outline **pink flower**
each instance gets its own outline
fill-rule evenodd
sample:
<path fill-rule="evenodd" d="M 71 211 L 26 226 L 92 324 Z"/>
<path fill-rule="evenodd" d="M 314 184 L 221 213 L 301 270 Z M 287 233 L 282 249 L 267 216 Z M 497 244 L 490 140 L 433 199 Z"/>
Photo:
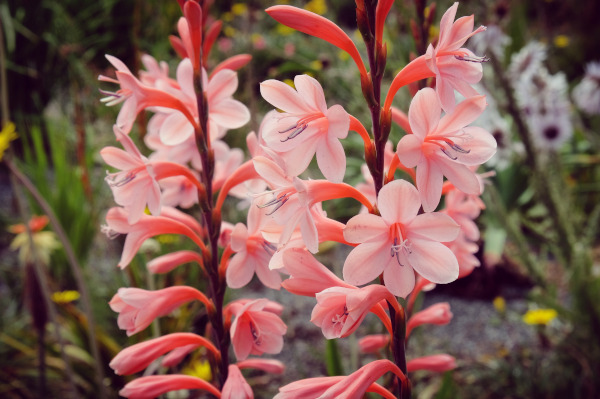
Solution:
<path fill-rule="evenodd" d="M 429 213 L 434 210 L 440 201 L 444 175 L 458 189 L 468 194 L 480 195 L 480 184 L 476 174 L 468 166 L 483 164 L 495 153 L 496 143 L 492 135 L 480 127 L 466 127 L 482 113 L 486 104 L 484 96 L 471 97 L 463 101 L 451 112 L 441 117 L 441 110 L 435 92 L 428 87 L 419 91 L 413 99 L 409 111 L 409 121 L 414 134 L 406 134 L 398 143 L 397 154 L 400 161 L 407 167 L 416 167 L 416 179 L 424 210 Z"/>
<path fill-rule="evenodd" d="M 130 131 L 137 114 L 147 107 L 163 107 L 181 112 L 186 119 L 194 124 L 195 122 L 192 115 L 180 99 L 171 94 L 144 84 L 137 79 L 126 66 L 123 62 L 107 54 L 106 57 L 117 70 L 116 72 L 117 80 L 100 75 L 98 80 L 119 84 L 121 88 L 116 92 L 101 91 L 108 96 L 100 100 L 110 106 L 124 102 L 117 118 L 116 125 L 126 133 Z"/>
<path fill-rule="evenodd" d="M 133 345 L 122 350 L 114 357 L 110 363 L 110 367 L 119 375 L 129 375 L 145 369 L 151 363 L 160 356 L 174 349 L 186 346 L 192 346 L 193 348 L 204 347 L 210 350 L 213 355 L 220 356 L 219 352 L 210 341 L 201 336 L 190 333 L 173 333 Z"/>
<path fill-rule="evenodd" d="M 194 204 L 198 203 L 198 188 L 184 176 L 175 176 L 161 180 L 160 185 L 162 189 L 162 195 L 161 199 L 163 204 L 167 206 L 177 207 L 178 206 L 185 209 L 191 208 Z"/>
<path fill-rule="evenodd" d="M 262 96 L 275 107 L 284 111 L 283 113 L 271 114 L 271 118 L 264 125 L 262 136 L 267 146 L 278 153 L 285 161 L 288 174 L 296 176 L 305 171 L 316 152 L 317 163 L 324 176 L 332 182 L 342 182 L 346 167 L 346 159 L 343 147 L 339 140 L 347 137 L 350 122 L 348 115 L 340 105 L 334 105 L 328 109 L 326 103 L 322 87 L 315 79 L 306 75 L 298 75 L 294 80 L 296 91 L 286 84 L 275 80 L 268 80 L 261 83 L 260 88 Z"/>
<path fill-rule="evenodd" d="M 287 330 L 285 323 L 275 314 L 265 309 L 269 301 L 265 299 L 258 299 L 247 302 L 237 313 L 230 330 L 232 344 L 237 360 L 245 360 L 250 354 L 259 355 L 263 353 L 276 354 L 280 352 L 283 346 L 283 336 Z"/>
<path fill-rule="evenodd" d="M 386 398 L 391 399 L 396 397 L 384 388 L 375 383 L 378 379 L 386 373 L 391 371 L 403 381 L 407 380 L 400 369 L 393 363 L 386 359 L 371 362 L 361 368 L 348 376 L 324 377 L 310 378 L 294 382 L 283 387 L 279 388 L 279 392 L 273 399 L 362 399 L 366 392 L 374 392 Z"/>
<path fill-rule="evenodd" d="M 336 286 L 350 288 L 354 287 L 340 279 L 324 265 L 318 261 L 306 250 L 302 248 L 291 248 L 283 254 L 283 261 L 285 269 L 290 275 L 290 278 L 282 282 L 280 285 L 290 292 L 296 295 L 309 296 L 314 296 L 328 288 Z"/>
<path fill-rule="evenodd" d="M 437 283 L 449 283 L 458 277 L 458 265 L 456 259 L 450 250 L 441 243 L 453 240 L 458 234 L 460 227 L 449 217 L 440 213 L 429 213 L 417 215 L 421 204 L 417 190 L 409 183 L 403 180 L 397 180 L 387 184 L 380 190 L 377 205 L 381 216 L 370 214 L 359 214 L 348 221 L 344 234 L 347 241 L 360 244 L 350 253 L 345 262 L 343 270 L 344 280 L 350 284 L 363 285 L 373 280 L 383 272 L 384 284 L 394 295 L 405 297 L 412 291 L 415 283 L 414 271 L 431 281 Z"/>
<path fill-rule="evenodd" d="M 131 139 L 121 131 L 118 126 L 114 124 L 113 129 L 118 141 L 123 145 L 126 151 L 113 147 L 105 147 L 99 152 L 106 164 L 121 170 L 121 172 L 108 174 L 106 178 L 114 194 L 116 203 L 124 207 L 128 213 L 128 223 L 133 224 L 139 220 L 147 205 L 150 211 L 154 216 L 160 214 L 161 204 L 161 191 L 156 179 L 156 175 L 148 159 L 141 154 Z"/>
<path fill-rule="evenodd" d="M 267 217 L 261 209 L 256 206 L 251 206 L 248 215 L 248 227 L 240 223 L 236 224 L 231 234 L 231 249 L 236 253 L 229 262 L 226 273 L 227 285 L 232 288 L 240 288 L 249 283 L 255 273 L 263 284 L 268 287 L 274 289 L 280 289 L 281 279 L 278 271 L 274 270 L 270 270 L 268 266 L 273 252 L 277 249 L 275 245 L 266 240 L 261 233 L 261 229 L 267 222 Z"/>
<path fill-rule="evenodd" d="M 411 372 L 419 370 L 425 370 L 437 372 L 443 372 L 451 370 L 457 367 L 455 358 L 449 355 L 445 354 L 437 354 L 414 359 L 407 362 L 407 371 Z"/>
<path fill-rule="evenodd" d="M 316 294 L 317 304 L 313 310 L 311 316 L 311 322 L 318 326 L 322 329 L 325 338 L 329 339 L 345 337 L 353 333 L 360 325 L 362 321 L 371 310 L 382 300 L 387 299 L 392 303 L 396 303 L 396 300 L 388 290 L 388 289 L 381 285 L 375 284 L 361 288 L 351 287 L 332 287 Z"/>
<path fill-rule="evenodd" d="M 132 399 L 143 399 L 154 398 L 171 391 L 187 389 L 198 389 L 203 390 L 213 395 L 218 398 L 222 396 L 218 389 L 206 381 L 199 378 L 185 375 L 153 375 L 138 378 L 128 383 L 124 388 L 119 391 L 119 395 Z"/>
<path fill-rule="evenodd" d="M 195 299 L 201 301 L 209 308 L 213 307 L 212 302 L 199 291 L 191 287 L 185 286 L 173 286 L 163 289 L 154 291 L 150 291 L 137 288 L 120 288 L 109 303 L 112 310 L 119 313 L 118 320 L 119 328 L 127 331 L 127 335 L 130 336 L 141 331 L 151 324 L 154 319 L 167 315 L 180 306 L 185 303 Z"/>
<path fill-rule="evenodd" d="M 373 335 L 368 335 L 362 338 L 358 341 L 359 351 L 366 354 L 372 353 L 376 353 L 380 350 L 388 345 L 390 341 L 390 336 L 387 334 L 371 334 Z"/>
<path fill-rule="evenodd" d="M 221 399 L 253 399 L 254 397 L 253 392 L 250 386 L 243 376 L 237 365 L 231 364 L 228 369 L 228 376 L 226 381 L 223 386 L 221 394 Z"/>
<path fill-rule="evenodd" d="M 202 249 L 206 248 L 200 236 L 200 231 L 196 231 L 182 220 L 177 220 L 171 214 L 169 218 L 164 214 L 171 208 L 163 208 L 163 216 L 151 216 L 142 214 L 138 222 L 133 225 L 128 224 L 128 213 L 123 208 L 113 207 L 108 212 L 106 218 L 107 226 L 103 226 L 102 229 L 109 237 L 115 237 L 121 234 L 127 234 L 125 241 L 122 255 L 119 264 L 119 268 L 125 268 L 133 259 L 135 255 L 145 240 L 154 236 L 164 234 L 181 234 L 187 236 Z"/>
<path fill-rule="evenodd" d="M 472 36 L 486 29 L 482 26 L 473 31 L 474 23 L 473 15 L 454 20 L 459 2 L 455 2 L 444 14 L 440 22 L 440 33 L 438 42 L 435 48 L 430 44 L 427 50 L 425 58 L 428 67 L 436 76 L 436 89 L 439 100 L 444 111 L 451 112 L 455 106 L 455 89 L 466 98 L 478 95 L 477 91 L 470 86 L 479 82 L 482 76 L 482 69 L 481 62 L 486 61 L 486 57 L 477 57 L 470 50 L 460 47 Z"/>
<path fill-rule="evenodd" d="M 450 310 L 450 305 L 446 302 L 442 303 L 438 303 L 431 306 L 412 315 L 408 321 L 406 329 L 406 336 L 409 336 L 413 329 L 423 324 L 445 325 L 451 321 L 453 315 Z"/>
<path fill-rule="evenodd" d="M 195 262 L 203 268 L 203 260 L 200 254 L 196 252 L 188 250 L 182 250 L 163 255 L 154 259 L 146 264 L 148 271 L 153 274 L 164 274 L 183 264 L 191 262 Z"/>
<path fill-rule="evenodd" d="M 239 128 L 248 122 L 250 115 L 248 109 L 240 102 L 231 98 L 238 85 L 237 72 L 227 69 L 222 69 L 209 79 L 204 70 L 202 74 L 203 86 L 208 104 L 209 119 L 208 124 L 208 133 L 211 141 L 222 137 L 227 129 Z M 164 120 L 159 131 L 160 138 L 163 143 L 169 145 L 179 145 L 194 135 L 195 126 L 177 112 L 171 112 Z M 195 119 L 198 118 L 197 101 L 194 89 L 194 73 L 192 65 L 189 59 L 183 59 L 177 69 L 177 82 L 179 86 L 178 94 Z"/>

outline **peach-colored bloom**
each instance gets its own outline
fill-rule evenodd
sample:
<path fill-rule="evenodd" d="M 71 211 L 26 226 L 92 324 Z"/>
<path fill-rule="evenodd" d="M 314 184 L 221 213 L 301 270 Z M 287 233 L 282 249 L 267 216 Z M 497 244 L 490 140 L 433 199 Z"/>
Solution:
<path fill-rule="evenodd" d="M 194 262 L 198 264 L 202 267 L 203 263 L 203 260 L 200 254 L 196 252 L 188 250 L 182 250 L 163 255 L 154 259 L 146 264 L 148 271 L 153 274 L 164 274 L 185 263 Z"/>
<path fill-rule="evenodd" d="M 254 395 L 252 389 L 243 376 L 237 365 L 231 364 L 228 369 L 228 376 L 226 381 L 223 386 L 221 394 L 221 399 L 253 399 Z"/>
<path fill-rule="evenodd" d="M 187 389 L 196 389 L 203 390 L 213 395 L 218 398 L 222 396 L 218 389 L 205 380 L 195 377 L 184 375 L 176 375 L 156 375 L 140 377 L 126 384 L 124 388 L 119 391 L 119 395 L 131 399 L 143 399 L 154 398 L 171 391 Z"/>
<path fill-rule="evenodd" d="M 191 287 L 185 286 L 174 286 L 163 289 L 154 291 L 150 291 L 137 288 L 120 288 L 109 303 L 112 310 L 119 313 L 118 320 L 119 328 L 126 330 L 128 336 L 138 333 L 150 325 L 154 319 L 167 315 L 180 306 L 185 303 L 195 299 L 199 300 L 209 307 L 212 307 L 212 303 L 199 291 Z"/>
<path fill-rule="evenodd" d="M 239 368 L 242 369 L 248 368 L 261 370 L 269 373 L 276 374 L 282 374 L 285 370 L 285 365 L 281 361 L 273 359 L 251 358 L 236 363 Z"/>
<path fill-rule="evenodd" d="M 283 336 L 287 330 L 285 323 L 275 314 L 265 309 L 269 301 L 265 299 L 258 299 L 247 302 L 235 315 L 235 319 L 232 323 L 230 333 L 235 355 L 238 360 L 245 360 L 250 354 L 259 355 L 263 353 L 276 354 L 280 352 L 283 346 Z"/>
<path fill-rule="evenodd" d="M 377 306 L 379 302 L 386 299 L 392 303 L 396 303 L 396 299 L 392 295 L 385 286 L 374 284 L 362 288 L 350 287 L 330 287 L 316 294 L 317 304 L 313 310 L 311 316 L 311 322 L 320 327 L 326 339 L 340 338 L 348 336 L 354 332 L 360 325 L 363 320 L 373 307 Z"/>
<path fill-rule="evenodd" d="M 417 215 L 421 204 L 417 190 L 409 183 L 403 180 L 397 180 L 387 184 L 380 190 L 377 205 L 381 216 L 370 214 L 359 214 L 348 221 L 344 234 L 347 241 L 360 244 L 350 253 L 345 262 L 343 272 L 345 282 L 356 285 L 362 285 L 370 282 L 383 272 L 385 285 L 394 295 L 405 297 L 412 291 L 415 283 L 414 271 L 431 281 L 437 283 L 449 283 L 458 277 L 458 265 L 456 259 L 450 250 L 441 243 L 453 240 L 459 232 L 460 227 L 448 216 L 440 213 L 429 213 Z"/>
<path fill-rule="evenodd" d="M 219 352 L 210 341 L 203 337 L 192 333 L 173 333 L 130 346 L 122 350 L 114 357 L 110 363 L 110 367 L 119 375 L 127 375 L 135 373 L 144 369 L 160 356 L 172 350 L 183 346 L 196 348 L 200 347 L 204 347 L 208 349 L 215 355 L 220 356 Z"/>
<path fill-rule="evenodd" d="M 261 233 L 263 226 L 268 222 L 268 218 L 260 208 L 256 206 L 251 206 L 248 215 L 248 227 L 241 223 L 236 224 L 231 234 L 231 249 L 236 253 L 229 262 L 226 273 L 227 285 L 232 288 L 240 288 L 249 283 L 255 273 L 263 284 L 268 287 L 274 289 L 280 289 L 281 279 L 278 271 L 269 269 L 269 262 L 274 252 L 277 248 L 275 245 L 265 239 Z"/>
<path fill-rule="evenodd" d="M 472 97 L 464 100 L 451 112 L 441 117 L 441 109 L 434 91 L 430 87 L 419 91 L 412 101 L 409 111 L 409 119 L 413 134 L 407 134 L 399 142 L 397 148 L 398 159 L 407 167 L 416 167 L 416 175 L 417 185 L 423 205 L 423 209 L 427 212 L 433 211 L 439 203 L 441 197 L 444 175 L 458 189 L 468 194 L 480 195 L 480 184 L 476 174 L 468 166 L 483 164 L 495 153 L 496 143 L 492 135 L 480 127 L 466 126 L 474 121 L 483 111 L 486 105 L 485 96 Z"/>
<path fill-rule="evenodd" d="M 384 388 L 375 383 L 383 375 L 388 372 L 392 372 L 404 381 L 406 378 L 400 369 L 393 363 L 386 359 L 371 362 L 361 368 L 348 376 L 324 377 L 310 378 L 294 382 L 283 387 L 279 388 L 279 392 L 273 399 L 362 399 L 366 392 L 374 392 L 386 398 L 391 399 L 396 397 Z"/>
<path fill-rule="evenodd" d="M 343 147 L 339 140 L 347 137 L 349 126 L 349 116 L 340 105 L 334 105 L 328 109 L 326 103 L 322 87 L 315 79 L 306 75 L 295 76 L 294 82 L 296 90 L 282 82 L 274 80 L 268 80 L 261 83 L 260 88 L 263 98 L 275 107 L 284 111 L 283 113 L 269 114 L 270 118 L 264 124 L 262 136 L 267 146 L 278 153 L 286 164 L 286 171 L 293 176 L 297 176 L 307 168 L 315 153 L 320 170 L 327 179 L 333 182 L 342 182 L 346 167 L 346 159 Z"/>
<path fill-rule="evenodd" d="M 443 372 L 451 370 L 457 367 L 455 358 L 449 355 L 445 354 L 437 354 L 413 359 L 407 362 L 407 371 L 411 372 L 419 370 L 426 370 L 436 372 Z"/>
<path fill-rule="evenodd" d="M 183 221 L 175 219 L 171 213 L 168 218 L 165 214 L 169 208 L 163 208 L 163 216 L 153 216 L 142 214 L 138 222 L 133 225 L 128 224 L 128 215 L 127 211 L 119 207 L 113 207 L 108 212 L 106 218 L 107 226 L 103 226 L 102 229 L 109 237 L 115 237 L 121 234 L 127 234 L 125 241 L 121 258 L 119 262 L 119 267 L 124 268 L 132 261 L 135 255 L 145 240 L 154 236 L 164 234 L 181 234 L 186 236 L 196 243 L 200 248 L 204 248 L 205 246 L 200 236 L 200 232 L 196 231 Z M 179 212 L 174 209 L 172 213 Z"/>
<path fill-rule="evenodd" d="M 286 271 L 290 274 L 290 278 L 282 282 L 280 285 L 290 292 L 296 295 L 309 296 L 314 296 L 318 293 L 328 288 L 336 286 L 349 288 L 354 287 L 340 279 L 306 250 L 302 248 L 291 248 L 283 253 L 283 263 Z"/>
<path fill-rule="evenodd" d="M 413 329 L 423 324 L 445 325 L 449 323 L 453 316 L 451 312 L 449 303 L 445 302 L 441 303 L 437 303 L 412 315 L 407 323 L 406 332 L 406 336 L 409 336 Z"/>
<path fill-rule="evenodd" d="M 380 350 L 388 345 L 390 341 L 390 336 L 387 334 L 371 334 L 373 335 L 368 335 L 362 338 L 358 341 L 359 351 L 366 354 L 375 353 L 379 352 Z"/>
<path fill-rule="evenodd" d="M 438 42 L 435 48 L 430 44 L 425 57 L 427 65 L 436 75 L 436 92 L 442 107 L 447 112 L 451 112 L 455 106 L 455 100 L 454 89 L 467 98 L 478 95 L 477 91 L 470 85 L 480 82 L 482 75 L 482 69 L 481 62 L 486 61 L 486 57 L 477 57 L 470 50 L 460 47 L 472 36 L 486 29 L 482 26 L 473 31 L 474 23 L 473 15 L 460 18 L 454 21 L 458 5 L 456 1 L 444 14 L 440 22 L 440 33 Z"/>

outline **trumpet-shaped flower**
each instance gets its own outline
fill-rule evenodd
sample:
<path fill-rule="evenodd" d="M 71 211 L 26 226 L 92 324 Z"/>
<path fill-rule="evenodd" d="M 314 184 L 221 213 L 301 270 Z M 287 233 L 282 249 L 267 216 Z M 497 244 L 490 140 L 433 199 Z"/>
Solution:
<path fill-rule="evenodd" d="M 370 214 L 359 214 L 348 221 L 343 234 L 347 241 L 360 244 L 349 255 L 345 262 L 343 272 L 344 280 L 350 284 L 362 285 L 371 281 L 382 273 L 386 287 L 395 295 L 405 297 L 411 292 L 415 284 L 415 271 L 433 283 L 449 283 L 458 277 L 458 266 L 456 258 L 448 248 L 440 243 L 455 240 L 460 228 L 449 216 L 439 213 L 429 213 L 417 215 L 421 204 L 417 190 L 409 182 L 397 180 L 387 184 L 380 190 L 377 205 L 381 216 Z"/>
<path fill-rule="evenodd" d="M 261 233 L 261 229 L 267 221 L 268 216 L 257 206 L 251 206 L 248 215 L 248 227 L 239 222 L 234 228 L 231 234 L 231 247 L 236 253 L 229 262 L 226 273 L 226 278 L 228 286 L 232 288 L 241 288 L 247 284 L 255 273 L 263 284 L 268 287 L 274 289 L 280 289 L 281 279 L 278 271 L 269 269 L 269 262 L 273 254 L 277 247 L 265 239 Z"/>
<path fill-rule="evenodd" d="M 271 119 L 264 123 L 262 136 L 268 147 L 277 152 L 286 163 L 286 171 L 291 175 L 296 176 L 305 170 L 316 153 L 317 163 L 324 176 L 332 182 L 342 182 L 346 167 L 346 159 L 344 150 L 339 140 L 347 137 L 350 123 L 348 113 L 339 105 L 334 105 L 328 109 L 326 103 L 322 87 L 315 79 L 306 75 L 295 76 L 294 82 L 296 90 L 281 81 L 269 80 L 261 83 L 260 88 L 262 96 L 270 103 L 285 112 L 270 115 Z"/>
<path fill-rule="evenodd" d="M 205 338 L 196 334 L 188 333 L 173 333 L 130 346 L 124 349 L 117 354 L 110 363 L 110 367 L 119 375 L 127 375 L 135 373 L 144 369 L 160 356 L 174 349 L 186 346 L 191 346 L 193 348 L 204 347 L 208 349 L 215 355 L 219 356 L 220 354 L 213 344 Z"/>
<path fill-rule="evenodd" d="M 454 89 L 466 97 L 479 95 L 471 85 L 480 82 L 482 75 L 482 69 L 481 62 L 486 61 L 486 57 L 477 57 L 470 50 L 460 47 L 472 36 L 486 29 L 482 26 L 474 30 L 474 15 L 462 17 L 454 21 L 458 5 L 457 1 L 445 12 L 440 22 L 440 33 L 438 42 L 436 46 L 429 45 L 425 57 L 427 65 L 436 76 L 436 91 L 442 107 L 447 113 L 455 108 L 455 100 Z"/>
<path fill-rule="evenodd" d="M 221 399 L 254 399 L 253 391 L 248 383 L 243 376 L 238 366 L 234 364 L 230 364 L 228 370 L 228 376 L 226 381 L 223 386 L 221 394 Z"/>
<path fill-rule="evenodd" d="M 185 286 L 174 286 L 163 289 L 154 291 L 150 291 L 137 288 L 120 288 L 109 303 L 112 310 L 119 313 L 118 320 L 119 328 L 127 331 L 127 335 L 130 336 L 144 329 L 151 324 L 154 319 L 167 315 L 180 306 L 185 303 L 195 299 L 199 300 L 204 303 L 207 307 L 212 307 L 212 303 L 199 291 L 191 287 Z"/>
<path fill-rule="evenodd" d="M 317 304 L 313 310 L 311 316 L 311 322 L 318 326 L 322 329 L 325 338 L 330 339 L 345 337 L 353 333 L 360 325 L 362 321 L 371 310 L 374 307 L 382 300 L 387 299 L 391 302 L 396 303 L 395 299 L 385 286 L 374 284 L 362 288 L 350 287 L 332 287 L 316 294 Z"/>
<path fill-rule="evenodd" d="M 438 303 L 418 312 L 411 316 L 407 324 L 406 331 L 406 336 L 410 335 L 411 331 L 418 326 L 425 324 L 444 325 L 449 323 L 453 315 L 451 312 L 449 303 L 446 302 L 442 303 Z"/>
<path fill-rule="evenodd" d="M 235 315 L 235 319 L 232 323 L 230 333 L 235 355 L 238 360 L 245 360 L 250 354 L 259 355 L 265 353 L 276 354 L 280 352 L 283 346 L 283 336 L 287 330 L 285 323 L 274 313 L 266 309 L 269 303 L 268 299 L 259 299 L 248 301 Z"/>
<path fill-rule="evenodd" d="M 466 126 L 474 121 L 483 111 L 486 104 L 484 96 L 476 96 L 464 100 L 451 112 L 441 117 L 441 109 L 434 90 L 426 88 L 419 91 L 413 99 L 409 111 L 409 119 L 413 134 L 407 134 L 398 143 L 397 154 L 400 161 L 407 167 L 416 167 L 416 180 L 424 210 L 431 213 L 440 202 L 444 175 L 457 188 L 465 193 L 479 195 L 481 188 L 480 183 L 475 173 L 468 166 L 483 164 L 495 153 L 496 143 L 492 135 L 480 127 Z"/>
<path fill-rule="evenodd" d="M 375 382 L 386 373 L 391 371 L 404 381 L 406 378 L 400 369 L 393 363 L 386 359 L 380 359 L 369 363 L 353 373 L 347 376 L 323 377 L 311 378 L 297 381 L 280 388 L 278 393 L 273 399 L 361 399 L 368 392 L 373 392 L 389 399 L 395 398 L 395 396 Z"/>
<path fill-rule="evenodd" d="M 186 389 L 190 390 L 195 389 L 203 390 L 219 398 L 221 395 L 218 389 L 208 382 L 200 378 L 184 375 L 171 374 L 173 375 L 155 375 L 140 377 L 126 384 L 124 388 L 119 391 L 119 395 L 131 399 L 141 399 L 154 398 L 171 391 L 181 390 Z"/>
<path fill-rule="evenodd" d="M 419 370 L 426 370 L 436 372 L 443 372 L 451 370 L 457 367 L 455 358 L 449 355 L 445 354 L 435 354 L 437 355 L 432 355 L 413 359 L 407 362 L 407 371 L 411 372 Z"/>

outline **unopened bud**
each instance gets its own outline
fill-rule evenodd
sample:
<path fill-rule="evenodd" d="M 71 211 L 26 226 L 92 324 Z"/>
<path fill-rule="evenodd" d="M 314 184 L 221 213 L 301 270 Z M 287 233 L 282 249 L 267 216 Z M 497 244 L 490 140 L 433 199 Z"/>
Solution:
<path fill-rule="evenodd" d="M 361 86 L 364 98 L 367 102 L 368 106 L 371 107 L 376 106 L 376 102 L 373 89 L 373 85 L 370 73 L 365 76 L 361 75 Z"/>

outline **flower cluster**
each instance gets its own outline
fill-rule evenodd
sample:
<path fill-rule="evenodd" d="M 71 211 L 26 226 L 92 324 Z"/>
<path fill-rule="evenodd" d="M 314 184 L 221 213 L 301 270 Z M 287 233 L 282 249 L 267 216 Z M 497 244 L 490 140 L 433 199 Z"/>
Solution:
<path fill-rule="evenodd" d="M 184 15 L 177 25 L 179 37 L 172 37 L 173 48 L 182 57 L 173 80 L 165 64 L 145 55 L 145 70 L 137 78 L 118 58 L 107 57 L 116 70 L 116 79 L 101 76 L 101 80 L 119 85 L 117 92 L 105 92 L 107 105 L 123 103 L 113 131 L 124 149 L 109 147 L 100 152 L 106 163 L 119 170 L 106 176 L 119 207 L 109 210 L 105 230 L 111 236 L 127 234 L 120 267 L 128 266 L 145 239 L 162 234 L 178 234 L 189 238 L 197 249 L 169 253 L 148 262 L 149 273 L 174 273 L 179 264 L 198 263 L 209 287 L 205 293 L 189 286 L 173 286 L 153 291 L 122 287 L 109 304 L 119 315 L 118 325 L 131 336 L 148 327 L 153 321 L 194 300 L 203 303 L 210 326 L 204 334 L 174 333 L 126 348 L 110 363 L 118 374 L 135 374 L 166 353 L 170 367 L 201 346 L 213 367 L 214 382 L 182 375 L 151 375 L 133 380 L 120 393 L 127 397 L 145 397 L 179 389 L 203 389 L 218 397 L 254 397 L 240 370 L 249 367 L 280 372 L 265 360 L 249 359 L 249 355 L 276 354 L 282 350 L 286 326 L 280 318 L 283 307 L 266 299 L 239 299 L 224 305 L 225 290 L 246 287 L 255 274 L 264 285 L 277 290 L 282 286 L 294 294 L 316 297 L 311 322 L 320 327 L 326 338 L 343 338 L 353 333 L 371 312 L 381 320 L 389 335 L 378 342 L 396 342 L 392 349 L 394 360 L 374 361 L 347 377 L 317 378 L 296 382 L 281 388 L 277 398 L 362 397 L 367 391 L 393 398 L 391 392 L 374 381 L 389 371 L 398 379 L 404 398 L 411 393 L 406 372 L 418 369 L 440 371 L 454 368 L 454 359 L 445 355 L 415 359 L 406 369 L 403 350 L 405 337 L 421 323 L 440 324 L 450 322 L 450 310 L 444 305 L 412 315 L 412 306 L 404 310 L 396 297 L 408 298 L 410 304 L 426 284 L 448 284 L 478 266 L 474 255 L 479 232 L 473 222 L 482 208 L 479 196 L 483 188 L 475 169 L 493 156 L 497 145 L 492 135 L 483 128 L 470 126 L 486 108 L 486 98 L 472 87 L 482 76 L 481 58 L 462 46 L 485 27 L 474 28 L 473 16 L 456 19 L 457 2 L 441 17 L 439 39 L 395 76 L 384 102 L 379 97 L 387 53 L 383 38 L 384 22 L 394 2 L 380 0 L 376 7 L 357 0 L 357 21 L 369 53 L 369 72 L 353 40 L 332 21 L 306 10 L 284 5 L 271 7 L 265 11 L 281 24 L 324 40 L 346 52 L 357 65 L 362 89 L 373 119 L 371 132 L 340 104 L 328 105 L 320 82 L 307 75 L 296 76 L 292 86 L 274 79 L 260 83 L 260 95 L 276 109 L 266 114 L 257 133 L 248 133 L 247 140 L 252 159 L 244 162 L 240 150 L 229 148 L 222 139 L 228 130 L 241 127 L 251 118 L 247 108 L 232 97 L 238 85 L 236 70 L 249 59 L 233 58 L 206 72 L 206 60 L 220 28 L 218 21 L 207 25 L 206 10 L 196 0 L 179 1 Z M 351 130 L 363 138 L 366 182 L 355 187 L 345 183 L 346 155 L 343 143 Z M 333 241 L 354 247 L 345 260 L 342 279 L 314 258 L 321 242 Z M 323 212 L 322 202 L 351 197 L 365 209 L 343 225 Z M 245 224 L 222 221 L 222 207 L 228 195 L 252 200 Z M 129 135 L 138 112 L 152 110 L 144 142 L 153 153 L 143 156 Z M 435 79 L 435 89 L 427 87 L 416 93 L 406 113 L 392 104 L 399 89 L 425 79 Z M 397 144 L 388 141 L 393 120 L 406 132 Z M 307 179 L 303 175 L 314 157 L 323 179 Z M 396 169 L 404 170 L 412 180 L 395 179 Z M 230 343 L 238 363 L 229 363 Z M 445 194 L 445 210 L 436 210 Z M 466 97 L 457 103 L 455 91 Z M 374 14 L 374 25 L 367 20 Z"/>

